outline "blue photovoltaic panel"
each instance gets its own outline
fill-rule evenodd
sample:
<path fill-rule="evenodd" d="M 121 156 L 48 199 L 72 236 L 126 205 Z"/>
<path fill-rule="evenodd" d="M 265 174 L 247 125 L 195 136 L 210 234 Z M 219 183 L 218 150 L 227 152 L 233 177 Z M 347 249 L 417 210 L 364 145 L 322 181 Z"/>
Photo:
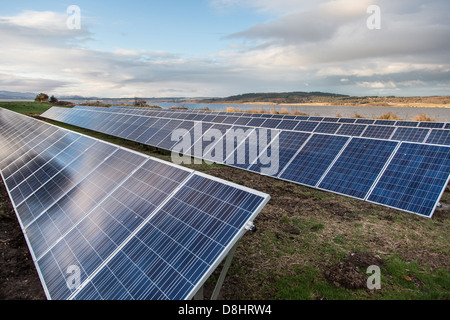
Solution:
<path fill-rule="evenodd" d="M 221 163 L 223 164 L 226 158 L 227 152 L 226 148 L 224 148 L 226 137 L 228 130 L 233 127 L 229 125 L 219 124 L 212 124 L 212 125 L 201 139 L 203 141 L 197 141 L 197 143 L 201 143 L 202 147 L 202 157 L 203 159 L 217 163 Z M 208 134 L 209 131 L 212 134 Z"/>
<path fill-rule="evenodd" d="M 46 210 L 35 216 L 35 220 L 27 224 L 24 218 L 23 220 L 27 231 L 29 242 L 38 261 L 42 255 L 51 248 L 57 245 L 60 239 L 70 231 L 73 226 L 79 223 L 91 212 L 92 208 L 96 207 L 106 199 L 110 192 L 114 190 L 118 182 L 124 181 L 132 172 L 136 167 L 143 163 L 146 158 L 142 156 L 122 150 L 118 150 L 112 154 L 102 163 L 97 167 L 92 168 L 91 172 L 64 194 L 61 198 L 56 201 L 52 205 L 48 205 Z"/>
<path fill-rule="evenodd" d="M 316 117 L 312 116 L 314 117 L 309 117 L 309 119 L 307 120 L 312 121 L 323 121 L 324 117 Z"/>
<path fill-rule="evenodd" d="M 391 139 L 392 140 L 404 141 L 413 142 L 423 142 L 429 132 L 429 129 L 420 128 L 402 127 L 398 127 L 395 132 Z"/>
<path fill-rule="evenodd" d="M 155 145 L 159 148 L 165 149 L 168 150 L 173 150 L 173 149 L 177 144 L 181 142 L 182 138 L 184 137 L 192 131 L 194 127 L 196 122 L 190 121 L 182 121 L 177 127 L 175 131 L 167 133 L 165 137 L 161 137 L 160 141 L 155 141 Z"/>
<path fill-rule="evenodd" d="M 318 134 L 314 134 L 303 147 L 288 166 L 284 170 L 284 171 L 279 177 L 283 179 L 311 186 L 316 186 L 322 176 L 350 138 L 341 136 L 334 136 Z"/>
<path fill-rule="evenodd" d="M 152 136 L 164 127 L 164 126 L 172 120 L 166 119 L 159 119 L 155 122 L 144 131 L 140 136 L 135 139 L 135 141 L 145 144 L 150 140 Z M 113 125 L 112 123 L 111 126 Z"/>
<path fill-rule="evenodd" d="M 275 129 L 279 126 L 282 121 L 283 120 L 277 119 L 268 119 L 260 126 L 262 127 L 271 129 Z"/>
<path fill-rule="evenodd" d="M 401 143 L 401 145 L 368 198 L 371 201 L 422 215 L 422 216 L 431 217 L 439 200 L 442 193 L 448 182 L 450 171 L 450 148 L 439 146 L 410 143 Z"/>
<path fill-rule="evenodd" d="M 167 138 L 170 137 L 181 124 L 188 121 L 176 120 L 169 120 L 166 124 L 153 134 L 145 143 L 151 145 L 156 146 L 159 144 L 163 141 L 167 141 Z"/>
<path fill-rule="evenodd" d="M 396 128 L 397 127 L 389 126 L 373 125 L 369 125 L 362 135 L 362 137 L 370 138 L 385 139 L 389 139 Z"/>
<path fill-rule="evenodd" d="M 335 134 L 338 129 L 340 128 L 341 124 L 339 123 L 333 123 L 321 122 L 323 123 L 319 123 L 319 125 L 315 128 L 314 133 L 322 133 Z"/>
<path fill-rule="evenodd" d="M 343 194 L 362 199 L 364 199 L 373 184 L 388 160 L 398 143 L 390 141 L 367 139 L 357 138 L 353 138 L 330 169 L 318 187 L 327 190 Z"/>
<path fill-rule="evenodd" d="M 277 129 L 282 130 L 292 130 L 298 125 L 298 121 L 292 120 L 283 120 L 279 126 L 278 125 Z"/>
<path fill-rule="evenodd" d="M 238 125 L 247 125 L 247 124 L 251 119 L 251 117 L 247 117 L 241 116 L 243 117 L 239 117 L 239 119 L 233 124 Z"/>
<path fill-rule="evenodd" d="M 282 131 L 276 139 L 272 142 L 270 146 L 270 150 L 272 155 L 276 155 L 278 156 L 272 159 L 277 161 L 277 168 L 273 167 L 273 171 L 267 174 L 273 176 L 277 176 L 282 169 L 284 168 L 310 135 L 311 134 L 299 132 Z M 261 169 L 264 165 L 261 163 L 257 164 L 249 167 L 248 170 L 256 172 L 261 173 Z M 270 164 L 274 166 L 274 163 Z"/>
<path fill-rule="evenodd" d="M 341 119 L 339 118 L 325 117 L 322 121 L 327 122 L 337 122 Z"/>
<path fill-rule="evenodd" d="M 340 128 L 337 132 L 338 135 L 358 136 L 360 136 L 362 133 L 366 128 L 366 126 L 365 125 L 351 124 L 343 123 Z"/>
<path fill-rule="evenodd" d="M 396 124 L 396 121 L 392 120 L 376 120 L 374 124 L 376 125 L 380 125 L 393 126 Z"/>
<path fill-rule="evenodd" d="M 430 144 L 449 145 L 450 145 L 450 130 L 433 129 L 427 139 L 426 142 Z"/>
<path fill-rule="evenodd" d="M 363 124 L 374 124 L 375 120 L 371 119 L 356 119 L 356 122 L 354 123 Z"/>
<path fill-rule="evenodd" d="M 247 125 L 248 126 L 256 127 L 260 127 L 266 120 L 265 118 L 254 118 L 248 122 Z"/>
<path fill-rule="evenodd" d="M 196 284 L 214 269 L 217 260 L 222 255 L 231 241 L 242 232 L 244 223 L 252 218 L 253 214 L 261 204 L 261 197 L 222 184 L 195 174 L 158 212 L 149 219 L 132 240 L 125 245 L 94 277 L 90 283 L 77 294 L 76 299 L 110 299 L 116 296 L 126 299 L 183 299 L 192 295 Z M 121 281 L 115 275 L 126 273 L 133 274 L 125 281 Z M 196 201 L 200 198 L 204 198 L 202 202 Z"/>
<path fill-rule="evenodd" d="M 233 116 L 229 116 L 227 117 L 226 117 L 222 123 L 227 124 L 235 124 L 235 123 L 239 118 L 240 117 Z"/>
<path fill-rule="evenodd" d="M 280 131 L 271 129 L 257 128 L 245 139 L 245 145 L 241 145 L 241 148 L 245 146 L 245 157 L 243 163 L 238 160 L 237 153 L 233 155 L 234 157 L 234 163 L 229 156 L 226 164 L 231 166 L 254 171 L 261 174 L 265 173 L 266 169 L 271 171 L 272 165 L 271 156 L 274 152 L 278 152 L 279 143 L 276 141 L 272 147 L 271 143 L 279 135 Z M 274 170 L 278 170 L 277 166 Z"/>
<path fill-rule="evenodd" d="M 81 285 L 89 281 L 88 277 L 105 263 L 133 232 L 138 230 L 145 221 L 182 183 L 189 175 L 188 171 L 175 168 L 154 160 L 148 160 L 144 165 L 128 179 L 117 186 L 113 193 L 104 200 L 101 205 L 92 207 L 92 211 L 83 219 L 78 219 L 77 223 L 63 239 L 52 246 L 50 250 L 40 258 L 38 262 L 52 299 L 63 300 L 77 294 L 76 290 L 69 290 L 64 284 L 65 278 L 62 273 L 72 264 L 79 266 L 81 273 Z M 120 281 L 127 279 L 119 273 L 113 275 Z M 119 295 L 110 295 L 110 299 L 125 299 Z M 71 218 L 73 213 L 69 211 Z M 133 274 L 128 275 L 134 278 Z"/>
<path fill-rule="evenodd" d="M 297 121 L 302 120 L 303 122 L 303 120 L 305 121 L 309 119 L 309 116 L 295 116 L 295 120 L 299 120 Z"/>
<path fill-rule="evenodd" d="M 319 122 L 305 121 L 300 121 L 299 123 L 294 130 L 297 131 L 313 132 L 316 127 L 318 126 Z"/>
<path fill-rule="evenodd" d="M 235 164 L 239 165 L 248 163 L 246 159 L 247 155 L 249 151 L 248 149 L 249 145 L 248 144 L 250 135 L 254 134 L 255 129 L 247 127 L 234 126 L 227 129 L 225 136 L 220 143 L 223 151 L 222 153 L 224 157 L 221 162 L 228 165 Z"/>
<path fill-rule="evenodd" d="M 445 129 L 450 129 L 450 123 L 448 123 L 445 125 Z"/>
<path fill-rule="evenodd" d="M 408 127 L 417 127 L 419 123 L 420 122 L 414 121 L 397 121 L 395 125 L 397 126 Z"/>
<path fill-rule="evenodd" d="M 439 129 L 444 128 L 445 124 L 445 123 L 427 122 L 420 122 L 419 125 L 419 127 L 426 128 L 434 128 Z"/>
<path fill-rule="evenodd" d="M 347 118 L 340 118 L 338 121 L 338 122 L 343 123 L 355 123 L 357 119 Z"/>
<path fill-rule="evenodd" d="M 0 145 L 6 149 L 11 142 L 24 153 L 12 152 L 18 161 L 11 159 L 0 168 L 5 185 L 12 200 L 48 299 L 142 299 L 146 298 L 165 299 L 190 299 L 244 232 L 246 224 L 253 219 L 269 199 L 267 195 L 158 160 L 88 137 L 53 126 L 0 108 Z M 146 279 L 140 277 L 135 266 L 114 263 L 123 256 L 141 259 L 143 255 L 133 255 L 152 247 L 153 256 L 146 255 L 146 265 L 151 267 Z M 70 286 L 67 281 L 74 267 L 80 271 L 80 286 Z M 156 231 L 154 238 L 143 236 L 151 225 Z M 18 177 L 30 170 L 31 174 L 21 181 Z M 14 190 L 23 190 L 13 197 Z M 8 171 L 8 181 L 2 170 Z M 112 277 L 105 284 L 106 275 Z M 170 245 L 174 241 L 178 242 L 176 246 Z M 15 183 L 13 189 L 8 182 Z M 182 213 L 187 220 L 181 220 Z"/>

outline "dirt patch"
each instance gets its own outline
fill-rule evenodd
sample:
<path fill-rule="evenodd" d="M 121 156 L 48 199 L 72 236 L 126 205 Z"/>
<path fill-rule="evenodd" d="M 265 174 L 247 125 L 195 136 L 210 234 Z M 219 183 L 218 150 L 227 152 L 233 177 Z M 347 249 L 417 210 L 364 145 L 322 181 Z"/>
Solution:
<path fill-rule="evenodd" d="M 45 295 L 41 285 L 27 245 L 3 183 L 0 178 L 0 276 L 0 300 L 40 300 L 45 299 Z"/>
<path fill-rule="evenodd" d="M 325 278 L 334 285 L 338 287 L 343 287 L 347 289 L 362 289 L 367 288 L 367 275 L 364 274 L 369 266 L 375 265 L 381 268 L 385 265 L 381 258 L 369 253 L 356 252 L 350 254 L 341 262 L 330 267 L 324 273 Z"/>

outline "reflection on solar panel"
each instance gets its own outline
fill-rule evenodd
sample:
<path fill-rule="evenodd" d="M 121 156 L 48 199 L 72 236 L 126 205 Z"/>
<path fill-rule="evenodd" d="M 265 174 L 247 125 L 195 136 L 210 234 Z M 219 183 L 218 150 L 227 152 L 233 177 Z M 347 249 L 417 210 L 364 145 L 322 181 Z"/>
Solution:
<path fill-rule="evenodd" d="M 366 200 L 378 181 L 384 177 L 386 168 L 402 142 L 418 142 L 444 146 L 448 144 L 449 130 L 413 127 L 412 123 L 396 126 L 399 121 L 377 121 L 378 125 L 372 124 L 376 120 L 362 119 L 351 119 L 339 118 L 343 121 L 325 122 L 326 118 L 318 117 L 310 117 L 296 116 L 287 120 L 279 120 L 281 115 L 271 115 L 232 113 L 234 125 L 209 122 L 204 120 L 196 126 L 203 133 L 184 149 L 176 151 L 187 155 L 210 160 L 277 178 Z M 97 118 L 93 125 L 88 120 L 89 129 L 101 131 L 108 126 L 120 126 L 120 123 L 106 122 L 110 118 L 109 114 L 122 114 L 121 122 L 136 113 L 150 113 L 152 117 L 142 116 L 157 121 L 153 117 L 156 113 L 166 120 L 174 119 L 176 114 L 189 114 L 188 112 L 162 111 L 155 112 L 131 109 L 108 111 L 91 109 L 79 110 L 52 108 L 42 115 L 55 120 L 83 126 L 78 119 Z M 408 211 L 421 210 L 415 213 L 431 217 L 437 202 L 429 203 L 422 208 L 404 209 L 404 205 L 387 204 L 385 199 L 380 199 L 378 203 Z M 248 133 L 238 142 L 233 142 L 231 149 L 224 152 L 228 139 L 222 137 L 226 131 L 240 128 Z M 265 124 L 269 127 L 276 127 L 278 130 L 268 130 L 267 143 L 263 143 L 254 137 L 266 130 Z M 219 138 L 214 138 L 204 134 L 208 128 L 219 129 Z M 434 183 L 427 180 L 421 180 L 416 184 L 417 189 L 427 189 L 427 184 Z M 247 151 L 239 162 L 235 152 L 240 148 Z M 279 158 L 276 166 L 266 161 L 275 154 Z M 156 145 L 171 150 L 171 145 L 164 143 Z M 441 179 L 435 187 L 445 188 Z M 161 135 L 168 141 L 168 131 Z M 408 189 L 407 185 L 400 185 L 399 189 Z M 220 117 L 220 121 L 227 122 L 227 118 Z M 237 126 L 236 123 L 246 123 L 245 126 Z M 217 116 L 209 115 L 212 122 Z M 191 136 L 192 130 L 184 137 Z M 129 135 L 122 138 L 130 139 Z"/>
<path fill-rule="evenodd" d="M 6 110 L 0 108 L 0 171 L 14 207 L 46 294 L 49 299 L 191 299 L 242 235 L 269 199 L 268 195 L 184 168 Z M 125 127 L 118 128 L 114 120 L 121 117 L 107 117 L 110 127 L 100 124 L 108 132 L 123 132 Z M 96 126 L 98 118 L 85 117 L 90 126 Z M 80 118 L 69 115 L 71 121 L 78 122 Z M 177 123 L 166 123 L 173 129 Z M 148 131 L 147 141 L 154 137 Z"/>

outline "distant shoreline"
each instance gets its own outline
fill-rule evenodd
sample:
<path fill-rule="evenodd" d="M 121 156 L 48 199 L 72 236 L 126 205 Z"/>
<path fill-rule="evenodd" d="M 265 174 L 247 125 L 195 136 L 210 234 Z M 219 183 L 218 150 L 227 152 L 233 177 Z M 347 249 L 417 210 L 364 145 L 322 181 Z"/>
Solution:
<path fill-rule="evenodd" d="M 186 103 L 190 103 L 216 105 L 249 105 L 249 106 L 253 105 L 258 106 L 258 105 L 273 106 L 311 106 L 322 107 L 320 106 L 329 107 L 353 107 L 357 108 L 364 107 L 370 108 L 371 107 L 384 107 L 407 108 L 450 108 L 450 105 L 444 104 L 438 104 L 416 103 L 406 103 L 402 104 L 398 103 L 380 104 L 344 104 L 340 105 L 329 103 L 286 103 L 264 102 L 237 102 L 233 101 L 225 102 L 203 102 L 196 100 L 193 102 L 184 102 Z"/>

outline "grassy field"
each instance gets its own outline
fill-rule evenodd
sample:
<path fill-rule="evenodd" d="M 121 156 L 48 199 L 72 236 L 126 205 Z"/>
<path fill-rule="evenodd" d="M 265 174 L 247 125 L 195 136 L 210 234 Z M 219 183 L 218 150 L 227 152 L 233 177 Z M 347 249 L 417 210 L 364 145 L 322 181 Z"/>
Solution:
<path fill-rule="evenodd" d="M 49 103 L 39 102 L 0 102 L 0 107 L 6 109 L 7 109 L 23 114 L 29 114 L 38 115 L 43 113 L 53 106 Z"/>
<path fill-rule="evenodd" d="M 407 213 L 346 197 L 286 182 L 245 171 L 220 165 L 192 164 L 190 168 L 271 194 L 271 199 L 255 220 L 257 232 L 246 234 L 241 240 L 222 289 L 221 299 L 301 300 L 325 299 L 330 300 L 386 300 L 409 299 L 441 300 L 450 298 L 450 211 L 445 204 L 450 204 L 450 191 L 448 187 L 441 201 L 445 207 L 436 211 L 432 220 Z M 72 126 L 49 121 L 54 124 L 123 146 L 170 162 L 169 152 Z M 367 289 L 367 267 L 377 265 L 381 271 L 381 290 L 371 290 Z M 37 114 L 48 107 L 44 105 L 10 105 L 10 109 L 20 112 Z M 205 292 L 210 294 L 220 271 L 220 267 L 206 283 Z M 11 211 L 6 200 L 0 203 L 0 217 Z"/>

